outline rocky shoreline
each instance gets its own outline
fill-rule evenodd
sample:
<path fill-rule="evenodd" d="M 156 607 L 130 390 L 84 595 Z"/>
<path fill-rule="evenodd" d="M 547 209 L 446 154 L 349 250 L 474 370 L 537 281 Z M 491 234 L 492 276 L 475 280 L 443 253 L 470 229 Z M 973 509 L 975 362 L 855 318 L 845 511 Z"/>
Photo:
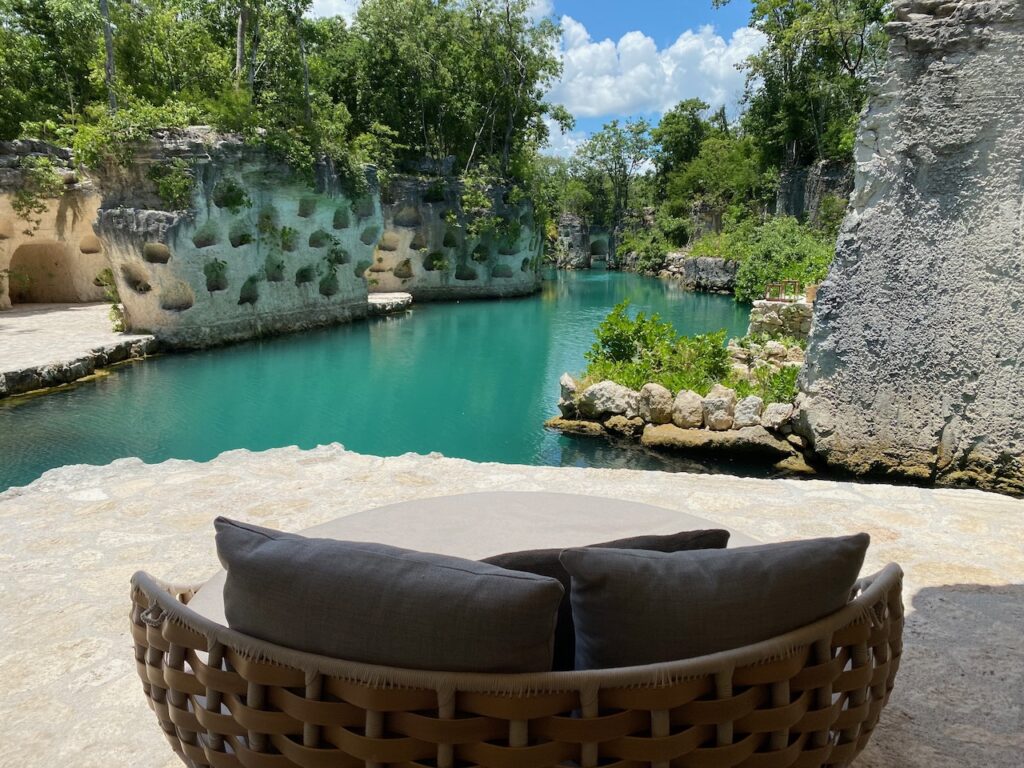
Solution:
<path fill-rule="evenodd" d="M 691 456 L 714 454 L 739 457 L 770 465 L 780 471 L 801 474 L 814 474 L 806 441 L 792 430 L 794 407 L 789 403 L 766 403 L 758 396 L 738 397 L 734 390 L 716 383 L 705 397 L 685 389 L 674 396 L 670 390 L 656 383 L 647 383 L 638 392 L 611 381 L 602 381 L 583 387 L 566 372 L 560 380 L 559 416 L 549 419 L 544 426 L 570 435 L 624 439 L 653 450 Z"/>
<path fill-rule="evenodd" d="M 60 386 L 94 375 L 99 370 L 131 360 L 140 360 L 155 354 L 161 349 L 156 339 L 152 337 L 136 338 L 93 349 L 89 354 L 73 359 L 8 371 L 0 372 L 0 399 L 7 397 Z"/>

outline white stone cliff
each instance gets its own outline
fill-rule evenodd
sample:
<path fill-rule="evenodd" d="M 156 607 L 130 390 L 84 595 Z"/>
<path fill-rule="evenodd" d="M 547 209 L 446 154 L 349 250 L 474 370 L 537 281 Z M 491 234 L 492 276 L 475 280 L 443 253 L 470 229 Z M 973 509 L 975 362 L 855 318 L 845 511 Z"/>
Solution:
<path fill-rule="evenodd" d="M 1019 414 L 1024 395 L 1024 43 L 1024 4 L 1016 0 L 949 2 L 897 2 L 887 69 L 860 122 L 855 189 L 839 240 L 835 262 L 817 297 L 798 413 L 799 428 L 828 463 L 857 473 L 899 476 L 1024 493 L 1024 422 Z"/>

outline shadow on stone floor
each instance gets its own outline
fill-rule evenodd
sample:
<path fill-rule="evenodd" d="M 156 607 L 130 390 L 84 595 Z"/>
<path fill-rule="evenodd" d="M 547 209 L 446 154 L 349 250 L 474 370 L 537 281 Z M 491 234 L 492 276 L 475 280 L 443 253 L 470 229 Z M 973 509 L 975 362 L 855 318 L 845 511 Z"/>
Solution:
<path fill-rule="evenodd" d="M 1024 585 L 991 586 L 974 584 L 959 584 L 921 589 L 908 604 L 903 656 L 893 695 L 867 750 L 855 764 L 859 768 L 1020 768 L 1024 754 Z"/>

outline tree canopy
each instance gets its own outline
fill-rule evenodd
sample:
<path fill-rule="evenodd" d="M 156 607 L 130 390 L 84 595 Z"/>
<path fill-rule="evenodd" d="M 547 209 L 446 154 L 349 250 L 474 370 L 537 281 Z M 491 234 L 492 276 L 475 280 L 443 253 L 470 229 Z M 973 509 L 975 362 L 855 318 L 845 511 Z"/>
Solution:
<path fill-rule="evenodd" d="M 545 116 L 570 125 L 566 112 L 544 99 L 561 66 L 554 49 L 560 30 L 549 20 L 533 21 L 527 0 L 364 0 L 350 27 L 341 17 L 309 19 L 310 0 L 0 0 L 0 138 L 33 137 L 74 143 L 87 163 L 156 127 L 173 127 L 195 121 L 264 140 L 296 163 L 306 164 L 319 155 L 352 162 L 428 166 L 440 172 L 453 157 L 460 172 L 483 166 L 495 174 L 517 177 L 531 170 L 535 153 L 548 137 Z M 112 36 L 109 59 L 104 38 L 106 18 Z"/>

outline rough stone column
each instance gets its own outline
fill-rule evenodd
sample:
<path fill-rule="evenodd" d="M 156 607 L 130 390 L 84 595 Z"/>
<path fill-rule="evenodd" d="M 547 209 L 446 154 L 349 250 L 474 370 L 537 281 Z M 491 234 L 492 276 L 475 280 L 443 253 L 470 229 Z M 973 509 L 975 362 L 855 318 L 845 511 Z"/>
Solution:
<path fill-rule="evenodd" d="M 960 1 L 897 1 L 887 70 L 861 121 L 856 152 L 856 184 L 833 267 L 818 296 L 800 401 L 799 428 L 827 462 L 860 473 L 891 474 L 1024 493 L 1024 212 L 1024 4 L 1017 0 Z"/>

